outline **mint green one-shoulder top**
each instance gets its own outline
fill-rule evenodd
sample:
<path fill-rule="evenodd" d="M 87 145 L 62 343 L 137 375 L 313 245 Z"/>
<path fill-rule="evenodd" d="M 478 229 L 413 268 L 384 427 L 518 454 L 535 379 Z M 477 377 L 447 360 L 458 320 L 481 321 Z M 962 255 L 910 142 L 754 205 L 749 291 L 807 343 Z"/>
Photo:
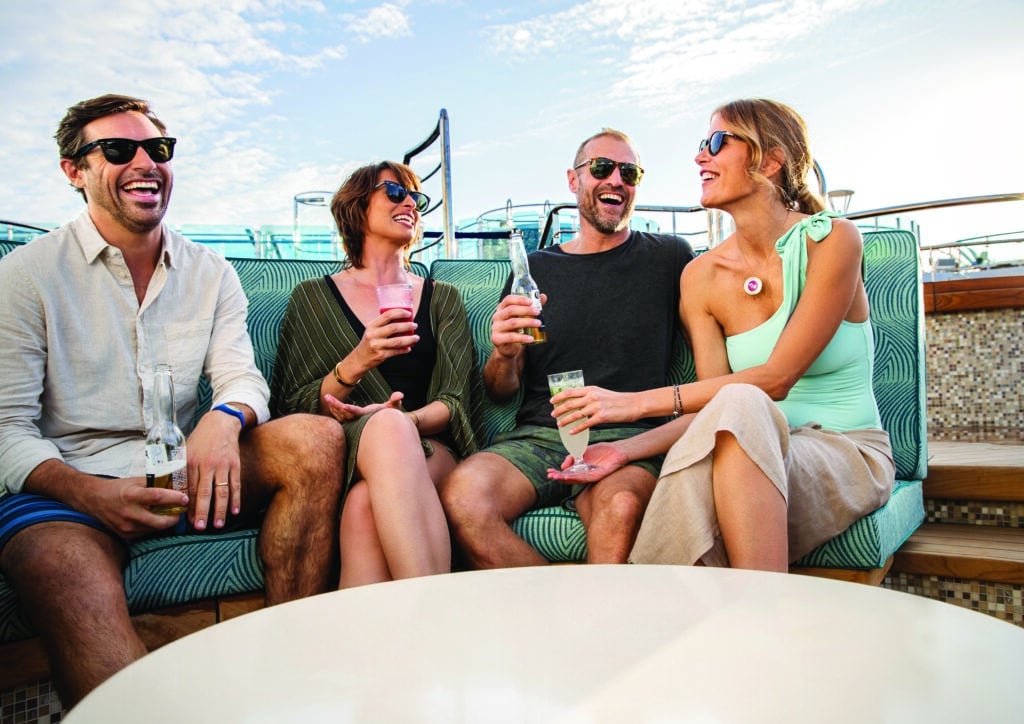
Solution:
<path fill-rule="evenodd" d="M 814 422 L 826 429 L 841 431 L 871 428 L 882 429 L 872 386 L 874 354 L 874 341 L 870 318 L 861 324 L 843 321 L 827 346 L 779 405 L 792 427 Z M 818 244 L 831 233 L 833 213 L 820 212 L 796 223 L 776 242 L 776 249 L 782 259 L 783 267 L 784 299 L 778 310 L 764 323 L 753 329 L 726 339 L 729 363 L 734 372 L 765 363 L 795 309 L 805 284 L 807 261 L 807 237 Z"/>

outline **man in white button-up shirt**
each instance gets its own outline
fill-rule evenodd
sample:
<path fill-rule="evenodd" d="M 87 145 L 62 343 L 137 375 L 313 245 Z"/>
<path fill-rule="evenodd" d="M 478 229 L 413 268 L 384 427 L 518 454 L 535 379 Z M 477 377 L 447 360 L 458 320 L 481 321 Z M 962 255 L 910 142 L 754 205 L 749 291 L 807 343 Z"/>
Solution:
<path fill-rule="evenodd" d="M 295 415 L 268 422 L 268 388 L 256 365 L 246 326 L 247 302 L 232 266 L 207 248 L 186 240 L 161 223 L 171 194 L 173 141 L 144 101 L 122 96 L 104 96 L 71 106 L 57 130 L 61 169 L 87 203 L 78 219 L 6 255 L 0 262 L 0 506 L 0 566 L 46 645 L 62 701 L 68 707 L 113 673 L 146 652 L 129 619 L 122 578 L 126 552 L 122 541 L 175 527 L 178 517 L 151 513 L 150 506 L 188 504 L 188 521 L 196 530 L 217 529 L 264 512 L 260 546 L 268 605 L 324 591 L 335 563 L 338 501 L 344 460 L 343 429 L 330 417 Z M 147 487 L 144 475 L 144 435 L 153 418 L 152 377 L 157 364 L 171 364 L 175 382 L 177 418 L 188 437 L 188 492 Z M 204 373 L 212 383 L 214 407 L 192 429 L 199 379 Z"/>

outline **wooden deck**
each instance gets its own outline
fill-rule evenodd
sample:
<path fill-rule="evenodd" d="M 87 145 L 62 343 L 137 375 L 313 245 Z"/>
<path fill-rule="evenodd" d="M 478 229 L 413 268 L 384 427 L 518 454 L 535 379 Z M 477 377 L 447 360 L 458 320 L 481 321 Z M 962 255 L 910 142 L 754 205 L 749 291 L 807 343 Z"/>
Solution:
<path fill-rule="evenodd" d="M 924 484 L 924 497 L 929 498 L 1007 501 L 1024 500 L 1024 443 L 968 442 L 940 442 L 930 441 L 928 445 L 928 474 Z"/>
<path fill-rule="evenodd" d="M 940 522 L 923 524 L 895 554 L 891 571 L 969 580 L 979 580 L 1011 585 L 1024 585 L 1024 528 Z M 1024 443 L 949 442 L 929 442 L 929 472 L 924 482 L 924 497 L 929 500 L 988 501 L 1016 504 L 1024 501 Z"/>

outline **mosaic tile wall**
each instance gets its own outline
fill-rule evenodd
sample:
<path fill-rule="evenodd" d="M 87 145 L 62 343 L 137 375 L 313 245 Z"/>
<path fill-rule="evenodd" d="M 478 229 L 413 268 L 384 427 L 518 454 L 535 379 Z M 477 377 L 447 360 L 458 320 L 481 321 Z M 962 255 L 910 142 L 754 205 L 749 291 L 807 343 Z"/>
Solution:
<path fill-rule="evenodd" d="M 51 689 L 50 680 L 41 680 L 35 683 L 0 693 L 0 723 L 5 724 L 52 724 L 61 721 L 63 713 L 61 704 L 55 690 Z"/>
<path fill-rule="evenodd" d="M 996 583 L 900 573 L 887 576 L 882 583 L 883 587 L 946 602 L 995 617 L 1024 628 L 1024 587 L 1019 585 Z"/>
<path fill-rule="evenodd" d="M 955 501 L 925 498 L 924 503 L 927 523 L 956 523 L 1013 528 L 1024 528 L 1024 502 L 964 501 Z"/>
<path fill-rule="evenodd" d="M 942 441 L 1024 441 L 1024 333 L 1024 309 L 1002 309 L 998 310 L 926 315 L 928 432 L 930 439 Z"/>

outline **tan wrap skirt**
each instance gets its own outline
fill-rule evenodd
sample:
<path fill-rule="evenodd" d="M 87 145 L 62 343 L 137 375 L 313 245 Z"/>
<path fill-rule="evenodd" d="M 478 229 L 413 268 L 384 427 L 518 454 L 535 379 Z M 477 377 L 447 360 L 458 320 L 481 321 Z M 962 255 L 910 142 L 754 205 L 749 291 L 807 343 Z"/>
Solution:
<path fill-rule="evenodd" d="M 720 533 L 713 497 L 712 461 L 717 432 L 728 430 L 779 491 L 788 504 L 789 561 L 794 561 L 846 529 L 857 520 L 883 505 L 891 495 L 895 473 L 888 433 L 875 429 L 834 432 L 812 423 L 791 429 L 781 409 L 759 388 L 744 383 L 725 386 L 697 416 L 684 435 L 669 450 L 629 559 L 633 563 L 693 564 L 699 560 L 709 566 L 729 566 L 728 557 Z"/>

